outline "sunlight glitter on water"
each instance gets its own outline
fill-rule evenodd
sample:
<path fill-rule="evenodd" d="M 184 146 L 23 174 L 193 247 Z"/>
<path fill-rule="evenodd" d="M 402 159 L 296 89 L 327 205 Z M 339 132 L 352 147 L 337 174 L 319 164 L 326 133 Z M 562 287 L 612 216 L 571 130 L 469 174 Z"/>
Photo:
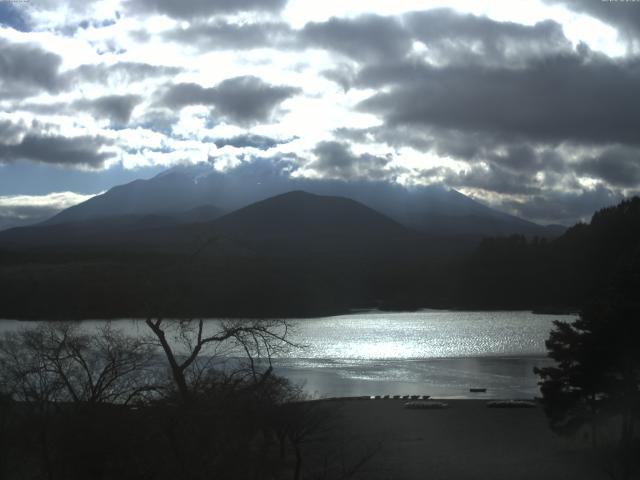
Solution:
<path fill-rule="evenodd" d="M 570 321 L 573 317 L 564 315 L 536 315 L 529 312 L 466 312 L 444 311 L 420 311 L 405 313 L 368 312 L 325 318 L 298 320 L 294 321 L 294 340 L 307 346 L 303 351 L 291 351 L 290 356 L 313 358 L 372 359 L 402 359 L 491 356 L 536 356 L 545 354 L 545 343 L 555 319 Z"/>

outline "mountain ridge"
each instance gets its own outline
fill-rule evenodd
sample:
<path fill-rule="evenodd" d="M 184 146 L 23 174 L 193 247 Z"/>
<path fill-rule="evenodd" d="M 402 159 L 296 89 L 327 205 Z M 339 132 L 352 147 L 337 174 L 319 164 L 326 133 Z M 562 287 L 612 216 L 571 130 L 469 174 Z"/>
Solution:
<path fill-rule="evenodd" d="M 268 198 L 290 191 L 301 190 L 318 195 L 335 196 L 350 198 L 384 214 L 407 227 L 433 235 L 473 235 L 477 237 L 522 234 L 529 236 L 553 237 L 562 233 L 562 227 L 546 227 L 493 209 L 454 190 L 437 185 L 407 187 L 380 182 L 346 182 L 334 180 L 313 180 L 255 173 L 251 172 L 235 177 L 206 165 L 173 167 L 147 180 L 138 180 L 115 187 L 82 203 L 69 208 L 48 219 L 45 224 L 66 223 L 121 214 L 152 214 L 165 215 L 197 208 L 207 204 L 213 205 L 225 212 L 230 212 Z"/>

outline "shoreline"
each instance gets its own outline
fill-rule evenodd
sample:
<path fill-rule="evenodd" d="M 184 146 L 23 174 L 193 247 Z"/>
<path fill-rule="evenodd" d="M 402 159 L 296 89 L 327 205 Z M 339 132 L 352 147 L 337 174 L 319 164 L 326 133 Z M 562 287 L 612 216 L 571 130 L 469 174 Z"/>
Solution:
<path fill-rule="evenodd" d="M 369 308 L 359 308 L 315 314 L 308 314 L 277 316 L 243 316 L 227 315 L 215 316 L 185 315 L 185 317 L 197 319 L 201 318 L 205 320 L 217 320 L 225 318 L 235 319 L 258 320 L 313 320 L 363 314 L 374 314 L 378 315 L 429 312 L 446 312 L 459 313 L 472 312 L 529 313 L 542 316 L 555 315 L 578 315 L 580 309 L 570 308 L 539 308 L 535 307 L 527 308 L 502 308 L 444 307 L 440 308 L 427 306 L 414 309 L 391 309 Z M 30 323 L 28 322 L 111 322 L 132 320 L 137 321 L 143 321 L 148 317 L 126 316 L 107 316 L 75 317 L 69 316 L 44 317 L 38 316 L 16 316 L 12 318 L 0 317 L 0 322 L 11 321 Z M 162 317 L 168 320 L 180 320 L 182 317 Z"/>
<path fill-rule="evenodd" d="M 392 479 L 413 480 L 431 479 L 440 480 L 459 479 L 526 480 L 579 478 L 586 480 L 607 478 L 588 442 L 582 438 L 568 439 L 556 435 L 550 429 L 542 408 L 487 408 L 487 400 L 465 399 L 446 399 L 447 408 L 425 409 L 405 409 L 402 401 L 388 400 L 358 401 L 346 399 L 334 399 L 317 404 L 326 406 L 328 415 L 333 415 L 334 431 L 327 440 L 330 445 L 344 445 L 344 456 L 355 462 L 367 451 L 373 452 L 354 478 L 377 480 Z M 319 452 L 317 444 L 310 441 L 305 450 L 311 464 L 325 452 Z"/>

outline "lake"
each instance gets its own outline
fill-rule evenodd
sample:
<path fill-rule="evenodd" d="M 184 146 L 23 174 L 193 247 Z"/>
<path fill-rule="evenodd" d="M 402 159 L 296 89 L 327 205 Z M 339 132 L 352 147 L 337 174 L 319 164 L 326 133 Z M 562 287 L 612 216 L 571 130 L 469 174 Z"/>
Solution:
<path fill-rule="evenodd" d="M 568 315 L 539 315 L 528 312 L 489 312 L 425 310 L 416 312 L 386 312 L 370 311 L 330 317 L 292 320 L 293 329 L 292 340 L 305 347 L 292 350 L 274 359 L 275 372 L 304 385 L 305 392 L 315 397 L 374 395 L 406 395 L 425 394 L 441 398 L 530 398 L 539 394 L 533 367 L 549 365 L 544 345 L 554 320 L 570 321 L 575 317 Z M 112 323 L 132 334 L 146 333 L 146 327 L 141 320 L 117 320 Z M 0 322 L 0 331 L 13 330 L 27 323 L 5 320 Z M 101 323 L 97 321 L 83 321 L 83 326 L 89 328 Z M 487 388 L 486 393 L 470 393 L 469 388 Z"/>

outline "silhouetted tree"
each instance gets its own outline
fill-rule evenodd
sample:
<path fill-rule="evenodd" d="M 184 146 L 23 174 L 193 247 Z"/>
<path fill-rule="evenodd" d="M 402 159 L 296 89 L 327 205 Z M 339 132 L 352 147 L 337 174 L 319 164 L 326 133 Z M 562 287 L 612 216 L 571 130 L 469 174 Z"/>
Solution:
<path fill-rule="evenodd" d="M 233 320 L 205 323 L 203 319 L 193 320 L 169 321 L 159 318 L 147 318 L 146 323 L 157 339 L 169 365 L 171 374 L 180 398 L 184 402 L 189 401 L 193 389 L 197 387 L 203 372 L 208 370 L 217 353 L 234 351 L 248 360 L 250 374 L 255 381 L 270 374 L 272 370 L 271 359 L 274 353 L 292 345 L 288 337 L 289 326 L 285 320 Z M 255 358 L 265 358 L 268 362 L 268 369 L 258 375 Z M 207 353 L 202 351 L 208 347 Z M 202 352 L 209 355 L 201 356 Z"/>
<path fill-rule="evenodd" d="M 624 266 L 603 300 L 593 303 L 582 311 L 578 319 L 571 323 L 556 321 L 546 345 L 555 365 L 534 370 L 542 378 L 540 383 L 544 406 L 552 427 L 559 432 L 569 432 L 586 423 L 591 423 L 593 443 L 596 447 L 596 423 L 601 423 L 609 427 L 619 421 L 620 426 L 617 452 L 622 478 L 628 478 L 637 448 L 635 426 L 640 408 L 640 300 L 637 296 L 639 280 L 638 258 Z"/>

